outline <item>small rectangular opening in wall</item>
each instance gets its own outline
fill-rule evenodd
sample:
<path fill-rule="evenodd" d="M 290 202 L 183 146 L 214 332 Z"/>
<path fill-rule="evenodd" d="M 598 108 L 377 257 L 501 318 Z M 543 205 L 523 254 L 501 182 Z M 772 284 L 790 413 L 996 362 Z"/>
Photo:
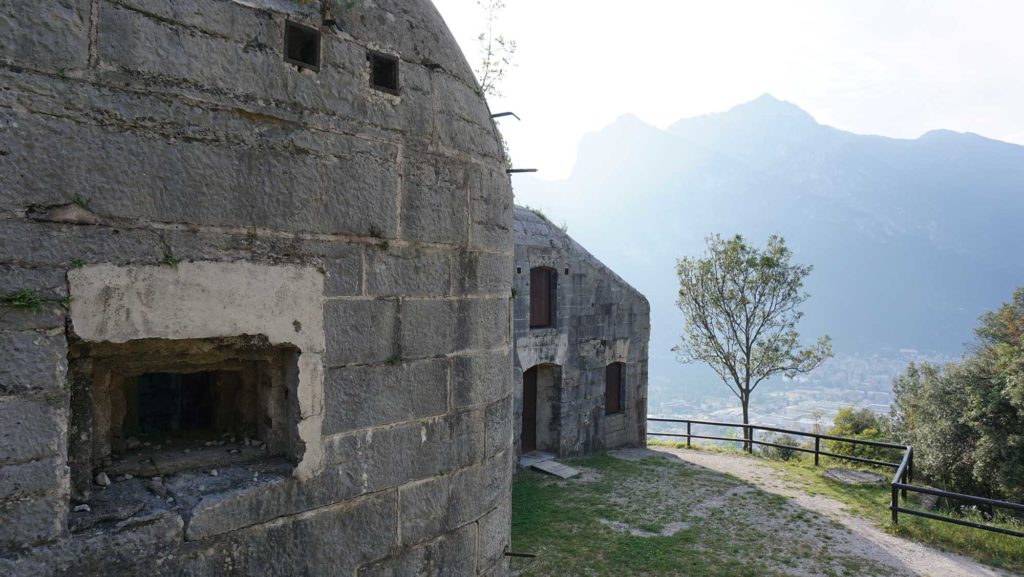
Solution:
<path fill-rule="evenodd" d="M 214 372 L 200 372 L 188 374 L 160 373 L 149 373 L 141 375 L 137 381 L 137 401 L 131 404 L 137 411 L 137 420 L 126 428 L 136 430 L 140 433 L 160 433 L 200 431 L 213 428 L 213 406 L 216 401 L 214 393 Z"/>
<path fill-rule="evenodd" d="M 285 46 L 284 53 L 285 60 L 302 68 L 307 68 L 319 72 L 321 52 L 321 34 L 319 30 L 290 21 L 286 22 L 284 42 Z"/>
<path fill-rule="evenodd" d="M 399 59 L 394 56 L 377 52 L 369 51 L 368 56 L 370 68 L 370 83 L 372 88 L 394 94 L 398 94 L 400 89 L 399 80 Z"/>
<path fill-rule="evenodd" d="M 271 345 L 262 337 L 242 336 L 230 338 L 183 340 L 145 340 L 122 343 L 75 343 L 69 350 L 69 370 L 72 376 L 72 430 L 69 452 L 75 494 L 87 494 L 94 475 L 101 470 L 109 474 L 147 476 L 167 474 L 182 470 L 219 467 L 272 458 L 296 463 L 303 452 L 296 430 L 297 349 L 288 345 Z"/>

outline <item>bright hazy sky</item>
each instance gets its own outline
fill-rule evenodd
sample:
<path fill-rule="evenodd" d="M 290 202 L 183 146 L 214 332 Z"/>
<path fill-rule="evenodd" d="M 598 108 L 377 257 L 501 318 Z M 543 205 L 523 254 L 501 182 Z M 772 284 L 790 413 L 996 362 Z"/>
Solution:
<path fill-rule="evenodd" d="M 545 179 L 563 178 L 570 171 L 581 137 L 629 113 L 662 128 L 681 118 L 725 110 L 767 92 L 802 107 L 822 122 L 848 131 L 911 138 L 936 128 L 966 131 L 1024 144 L 1024 0 L 508 0 L 499 24 L 504 34 L 518 42 L 517 63 L 501 87 L 505 97 L 491 99 L 492 112 L 514 110 L 524 121 L 501 120 L 516 166 L 538 168 Z M 483 28 L 483 13 L 474 0 L 434 0 L 474 67 L 479 60 L 476 37 Z"/>

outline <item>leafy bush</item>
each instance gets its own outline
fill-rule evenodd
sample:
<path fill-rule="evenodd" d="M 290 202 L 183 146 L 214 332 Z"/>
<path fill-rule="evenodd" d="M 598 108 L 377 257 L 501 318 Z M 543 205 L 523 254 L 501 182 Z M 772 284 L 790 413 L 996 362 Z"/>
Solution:
<path fill-rule="evenodd" d="M 852 407 L 844 407 L 835 415 L 833 427 L 826 431 L 828 435 L 864 440 L 885 442 L 889 440 L 889 432 L 890 428 L 888 419 L 873 412 L 868 409 L 856 409 Z M 826 441 L 823 448 L 827 451 L 837 454 L 881 461 L 894 462 L 903 457 L 898 450 L 867 446 L 838 441 Z"/>
<path fill-rule="evenodd" d="M 981 317 L 981 325 L 975 330 L 979 342 L 964 360 L 941 368 L 928 365 L 912 366 L 895 381 L 894 427 L 901 440 L 914 446 L 916 467 L 927 479 L 953 491 L 1019 502 L 1024 501 L 1024 288 L 1018 288 L 1009 303 Z"/>
<path fill-rule="evenodd" d="M 783 434 L 777 436 L 765 439 L 767 442 L 771 442 L 781 446 L 780 447 L 763 445 L 759 445 L 759 450 L 763 456 L 773 459 L 787 461 L 799 456 L 801 452 L 789 447 L 800 447 L 800 442 L 795 438 L 789 435 Z"/>

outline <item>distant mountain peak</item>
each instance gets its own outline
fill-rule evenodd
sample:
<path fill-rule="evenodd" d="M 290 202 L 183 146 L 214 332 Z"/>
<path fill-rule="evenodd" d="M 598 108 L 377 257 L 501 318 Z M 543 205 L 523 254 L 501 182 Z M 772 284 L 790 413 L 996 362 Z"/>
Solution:
<path fill-rule="evenodd" d="M 808 113 L 795 104 L 777 98 L 769 93 L 766 93 L 753 100 L 735 106 L 723 114 L 736 114 L 751 115 L 766 118 L 771 118 L 802 122 L 817 125 L 817 121 Z"/>
<path fill-rule="evenodd" d="M 779 99 L 767 92 L 753 100 L 736 105 L 725 111 L 680 120 L 669 129 L 677 133 L 709 126 L 730 126 L 742 127 L 746 130 L 768 129 L 773 131 L 782 128 L 792 128 L 796 127 L 815 128 L 821 126 L 811 115 L 793 103 Z"/>

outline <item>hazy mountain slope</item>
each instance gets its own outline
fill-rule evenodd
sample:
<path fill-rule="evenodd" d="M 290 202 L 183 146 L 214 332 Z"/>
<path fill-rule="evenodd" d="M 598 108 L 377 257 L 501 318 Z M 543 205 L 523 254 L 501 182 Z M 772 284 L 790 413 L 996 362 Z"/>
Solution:
<path fill-rule="evenodd" d="M 673 264 L 680 255 L 700 253 L 704 235 L 741 233 L 760 243 L 772 232 L 784 235 L 800 260 L 816 266 L 807 287 L 812 294 L 803 328 L 806 335 L 832 334 L 837 351 L 869 353 L 883 348 L 912 348 L 956 354 L 969 339 L 978 314 L 1006 300 L 1015 286 L 1024 284 L 1024 147 L 947 131 L 933 131 L 913 141 L 852 134 L 820 125 L 798 107 L 766 96 L 723 113 L 683 120 L 663 131 L 628 116 L 583 140 L 572 176 L 561 183 L 521 177 L 515 181 L 518 202 L 544 207 L 553 221 L 565 221 L 575 238 L 648 296 L 652 304 L 652 378 L 671 379 L 677 370 L 669 352 L 679 333 L 680 316 L 674 306 L 676 287 Z"/>

